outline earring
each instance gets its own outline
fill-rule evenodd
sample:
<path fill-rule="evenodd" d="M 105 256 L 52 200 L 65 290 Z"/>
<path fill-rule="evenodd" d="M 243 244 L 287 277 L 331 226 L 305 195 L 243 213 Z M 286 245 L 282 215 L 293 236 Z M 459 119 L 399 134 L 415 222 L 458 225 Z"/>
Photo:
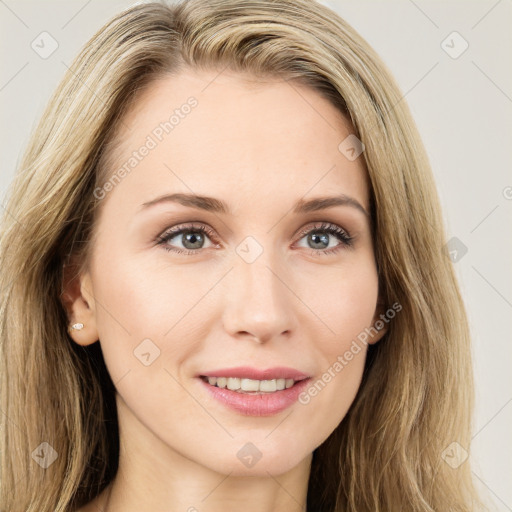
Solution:
<path fill-rule="evenodd" d="M 70 326 L 70 330 L 82 330 L 84 328 L 84 324 L 82 323 L 75 323 Z"/>

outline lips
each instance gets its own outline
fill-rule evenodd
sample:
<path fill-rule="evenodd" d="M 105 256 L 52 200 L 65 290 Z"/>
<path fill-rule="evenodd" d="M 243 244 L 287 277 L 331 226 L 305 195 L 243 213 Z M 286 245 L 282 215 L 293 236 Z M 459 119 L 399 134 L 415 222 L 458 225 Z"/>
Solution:
<path fill-rule="evenodd" d="M 239 367 L 214 370 L 202 373 L 198 376 L 201 384 L 206 391 L 224 406 L 241 414 L 252 416 L 267 416 L 279 413 L 294 404 L 309 380 L 308 375 L 296 369 L 284 367 L 276 367 L 264 370 L 247 367 Z"/>
<path fill-rule="evenodd" d="M 249 379 L 263 381 L 265 380 L 290 379 L 297 381 L 303 380 L 309 377 L 307 374 L 295 369 L 287 367 L 275 367 L 263 370 L 245 366 L 243 367 L 238 367 L 218 369 L 200 373 L 197 377 L 223 377 L 227 378 L 231 377 L 243 379 Z"/>

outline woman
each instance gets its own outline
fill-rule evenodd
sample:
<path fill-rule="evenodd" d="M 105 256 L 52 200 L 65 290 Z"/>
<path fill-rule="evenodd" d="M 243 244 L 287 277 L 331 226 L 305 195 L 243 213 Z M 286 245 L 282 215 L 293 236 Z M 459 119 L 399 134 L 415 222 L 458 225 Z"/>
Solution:
<path fill-rule="evenodd" d="M 445 244 L 440 207 L 428 162 L 401 92 L 378 57 L 359 35 L 331 10 L 310 0 L 191 0 L 175 5 L 152 3 L 134 6 L 107 23 L 85 46 L 60 85 L 31 140 L 10 195 L 2 225 L 1 282 L 3 297 L 0 325 L 2 356 L 2 508 L 9 511 L 230 510 L 259 511 L 471 511 L 480 505 L 465 455 L 469 449 L 473 392 L 467 320 Z"/>

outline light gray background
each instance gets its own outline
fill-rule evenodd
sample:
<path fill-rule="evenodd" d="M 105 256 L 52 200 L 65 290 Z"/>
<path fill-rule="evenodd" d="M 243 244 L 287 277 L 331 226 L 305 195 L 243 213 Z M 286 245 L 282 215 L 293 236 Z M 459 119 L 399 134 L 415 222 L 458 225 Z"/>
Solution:
<path fill-rule="evenodd" d="M 375 1 L 327 0 L 322 2 L 336 10 L 368 40 L 393 72 L 410 106 L 424 140 L 434 171 L 450 237 L 456 237 L 469 249 L 455 265 L 469 314 L 474 343 L 473 347 L 477 392 L 474 438 L 468 453 L 478 485 L 492 503 L 491 510 L 512 512 L 512 435 L 512 388 L 510 319 L 512 307 L 512 241 L 510 228 L 512 213 L 511 133 L 512 117 L 512 4 L 511 0 L 452 1 L 414 0 Z M 135 2 L 124 0 L 107 1 L 94 0 L 50 1 L 0 0 L 0 89 L 1 123 L 0 205 L 2 209 L 6 190 L 28 137 L 48 98 L 79 49 L 107 19 Z M 41 58 L 30 46 L 45 30 L 59 43 L 56 51 L 46 59 Z M 464 41 L 451 34 L 457 31 L 470 46 L 459 56 L 453 59 L 442 47 L 456 54 L 463 48 Z"/>

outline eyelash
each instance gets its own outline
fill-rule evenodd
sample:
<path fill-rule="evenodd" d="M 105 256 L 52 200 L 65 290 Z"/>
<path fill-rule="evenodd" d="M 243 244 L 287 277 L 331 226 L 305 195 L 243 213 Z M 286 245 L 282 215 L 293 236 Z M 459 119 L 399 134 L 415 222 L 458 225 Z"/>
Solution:
<path fill-rule="evenodd" d="M 322 232 L 334 235 L 341 243 L 333 248 L 327 249 L 309 249 L 314 256 L 328 255 L 333 254 L 344 248 L 351 248 L 353 245 L 353 239 L 347 231 L 334 224 L 322 222 L 321 225 L 315 225 L 303 230 L 299 234 L 298 241 L 311 232 Z M 179 225 L 172 229 L 165 232 L 156 238 L 156 243 L 168 251 L 188 255 L 196 255 L 201 250 L 189 250 L 177 249 L 167 245 L 168 241 L 178 235 L 188 232 L 198 232 L 206 235 L 214 241 L 215 237 L 214 232 L 207 225 L 198 225 L 187 224 L 183 225 Z"/>

